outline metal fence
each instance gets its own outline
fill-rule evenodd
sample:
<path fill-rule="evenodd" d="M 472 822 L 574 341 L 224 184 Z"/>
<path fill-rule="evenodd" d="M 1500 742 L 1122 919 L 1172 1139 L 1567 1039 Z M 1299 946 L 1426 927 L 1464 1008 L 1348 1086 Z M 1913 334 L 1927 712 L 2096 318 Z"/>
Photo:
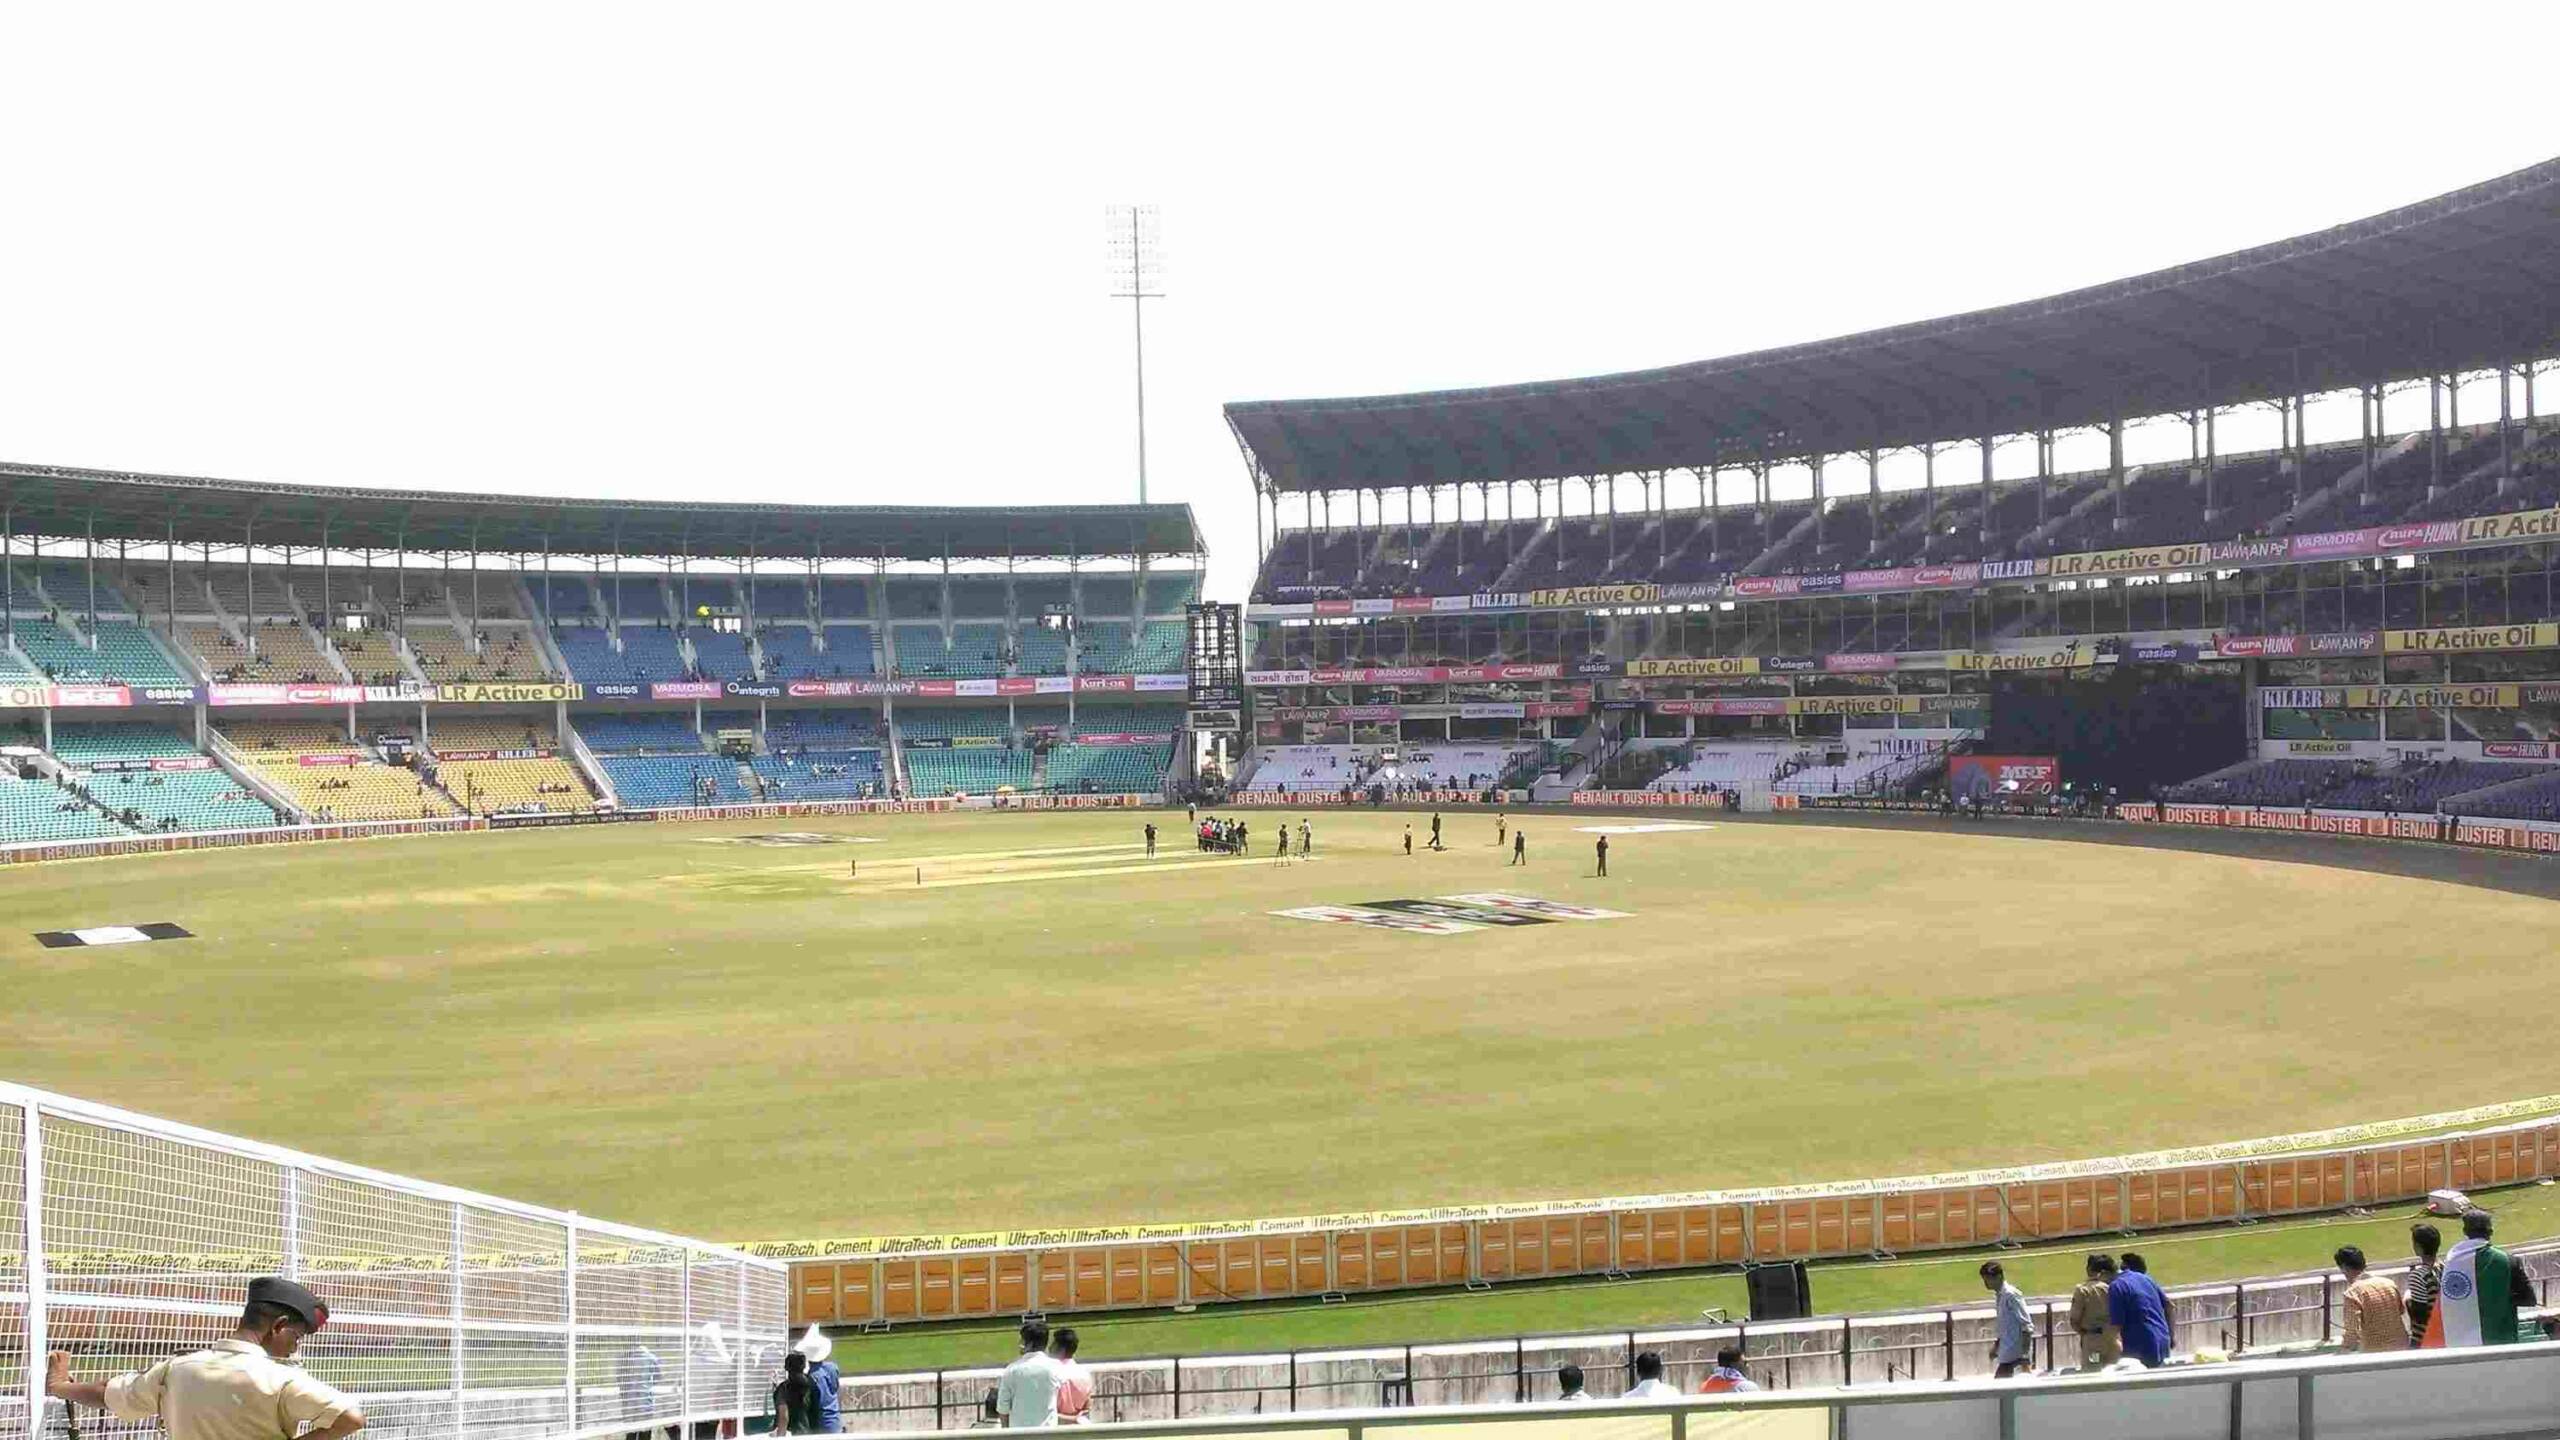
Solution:
<path fill-rule="evenodd" d="M 250 1277 L 275 1273 L 302 1279 L 332 1307 L 331 1323 L 302 1350 L 308 1371 L 361 1399 L 372 1434 L 430 1439 L 612 1434 L 762 1413 L 787 1335 L 787 1276 L 782 1266 L 713 1245 L 455 1190 L 0 1082 L 0 1440 L 61 1431 L 66 1407 L 41 1397 L 42 1355 L 67 1350 L 81 1379 L 105 1378 L 205 1344 L 231 1332 Z M 80 1425 L 91 1436 L 141 1435 L 144 1429 L 85 1414 Z"/>
<path fill-rule="evenodd" d="M 1368 1408 L 1482 1406 L 1553 1400 L 1561 1366 L 1579 1365 L 1592 1395 L 1613 1396 L 1632 1386 L 1635 1356 L 1647 1350 L 1663 1356 L 1666 1379 L 1686 1392 L 1704 1380 L 1720 1347 L 1742 1345 L 1748 1373 L 1770 1391 L 1988 1378 L 1997 1320 L 1988 1304 L 1901 1313 L 1281 1353 L 1095 1362 L 1094 1418 L 1109 1423 L 1162 1423 L 1208 1418 Z M 2236 1356 L 2316 1348 L 2337 1338 L 2342 1281 L 2331 1271 L 2170 1289 L 2173 1348 L 2182 1353 L 2216 1349 Z M 920 1373 L 845 1376 L 841 1399 L 848 1431 L 966 1429 L 980 1419 L 1001 1369 L 991 1366 Z M 2035 1369 L 2068 1373 L 2080 1362 L 2065 1297 L 2030 1301 Z M 2560 1245 L 2517 1250 L 2542 1295 L 2560 1275 Z M 2376 1267 L 2374 1273 L 2397 1280 L 2402 1267 Z"/>

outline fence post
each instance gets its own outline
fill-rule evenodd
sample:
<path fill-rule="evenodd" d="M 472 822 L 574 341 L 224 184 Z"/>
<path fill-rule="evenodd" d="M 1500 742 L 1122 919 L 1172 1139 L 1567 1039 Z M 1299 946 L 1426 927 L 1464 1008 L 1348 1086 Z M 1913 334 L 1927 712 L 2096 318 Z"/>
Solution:
<path fill-rule="evenodd" d="M 1955 1378 L 1955 1347 L 1952 1309 L 1943 1312 L 1945 1373 L 1945 1380 L 1952 1382 Z"/>
<path fill-rule="evenodd" d="M 1177 1355 L 1172 1360 L 1171 1394 L 1173 1417 L 1179 1421 L 1182 1412 L 1181 1357 Z"/>
<path fill-rule="evenodd" d="M 1842 1369 L 1841 1386 L 1846 1389 L 1852 1382 L 1852 1322 L 1844 1317 L 1842 1324 L 1842 1335 L 1840 1352 Z"/>
<path fill-rule="evenodd" d="M 41 1440 L 46 1410 L 45 1375 L 49 1345 L 46 1246 L 43 1230 L 44 1198 L 43 1139 L 39 1105 L 31 1096 L 22 1101 L 24 1206 L 23 1238 L 27 1281 L 26 1344 L 29 1353 L 24 1382 L 28 1440 Z"/>
<path fill-rule="evenodd" d="M 1523 1337 L 1515 1336 L 1515 1403 L 1525 1403 L 1529 1397 L 1525 1369 L 1525 1341 Z"/>
<path fill-rule="evenodd" d="M 573 1435 L 578 1429 L 579 1392 L 578 1315 L 578 1215 L 572 1210 L 566 1220 L 565 1309 L 566 1427 Z"/>
<path fill-rule="evenodd" d="M 465 1294 L 464 1271 L 466 1263 L 465 1208 L 461 1202 L 454 1202 L 451 1214 L 450 1308 L 452 1329 L 449 1348 L 453 1410 L 452 1431 L 458 1440 L 467 1435 L 465 1392 Z"/>
<path fill-rule="evenodd" d="M 2238 1350 L 2245 1351 L 2249 1348 L 2249 1321 L 2246 1311 L 2245 1284 L 2234 1283 L 2234 1294 L 2233 1332 Z"/>
<path fill-rule="evenodd" d="M 2325 1344 L 2334 1338 L 2332 1311 L 2332 1277 L 2325 1272 L 2322 1277 L 2322 1339 Z"/>
<path fill-rule="evenodd" d="M 732 1261 L 736 1269 L 735 1283 L 737 1328 L 733 1407 L 739 1418 L 741 1430 L 747 1413 L 748 1371 L 751 1360 L 751 1347 L 748 1342 L 747 1307 L 748 1266 L 744 1260 Z M 786 1345 L 791 1339 L 786 1323 L 784 1338 Z"/>
<path fill-rule="evenodd" d="M 299 1279 L 301 1274 L 299 1168 L 288 1166 L 283 1171 L 283 1274 L 285 1278 Z"/>
<path fill-rule="evenodd" d="M 690 1246 L 680 1247 L 680 1309 L 678 1350 L 680 1369 L 679 1402 L 679 1422 L 689 1424 L 693 1415 L 693 1382 L 691 1356 L 695 1338 L 692 1326 L 692 1252 Z"/>

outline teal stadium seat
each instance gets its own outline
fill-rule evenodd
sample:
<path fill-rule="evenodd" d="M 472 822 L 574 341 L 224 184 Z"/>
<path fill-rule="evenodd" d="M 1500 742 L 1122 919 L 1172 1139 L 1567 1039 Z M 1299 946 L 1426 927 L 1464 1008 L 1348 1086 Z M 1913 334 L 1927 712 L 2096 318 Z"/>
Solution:
<path fill-rule="evenodd" d="M 23 780 L 12 774 L 0 773 L 0 843 L 24 843 L 118 837 L 132 832 L 52 782 Z"/>

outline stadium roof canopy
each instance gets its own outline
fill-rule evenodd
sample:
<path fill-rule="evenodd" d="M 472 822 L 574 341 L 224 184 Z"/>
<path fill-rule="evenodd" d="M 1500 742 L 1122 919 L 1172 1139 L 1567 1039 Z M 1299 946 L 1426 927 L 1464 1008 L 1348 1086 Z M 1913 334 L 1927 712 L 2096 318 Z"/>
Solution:
<path fill-rule="evenodd" d="M 855 506 L 650 502 L 286 485 L 0 464 L 0 498 L 10 534 L 196 544 L 367 550 L 465 553 L 804 558 L 907 561 L 1205 554 L 1206 545 L 1189 506 Z"/>
<path fill-rule="evenodd" d="M 1534 480 L 1779 461 L 2096 424 L 2491 367 L 2549 353 L 2560 332 L 2560 159 L 2370 218 L 2256 248 L 2033 301 L 1725 359 L 1580 379 L 1403 395 L 1228 404 L 1226 412 L 1261 489 L 1274 493 Z"/>

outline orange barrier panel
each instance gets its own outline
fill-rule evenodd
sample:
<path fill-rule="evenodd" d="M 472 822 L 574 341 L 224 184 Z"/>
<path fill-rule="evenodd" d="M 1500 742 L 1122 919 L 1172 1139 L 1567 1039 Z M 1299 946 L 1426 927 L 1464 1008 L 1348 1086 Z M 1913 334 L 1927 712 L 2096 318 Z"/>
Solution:
<path fill-rule="evenodd" d="M 843 1324 L 1206 1303 L 1593 1273 L 1979 1246 L 2005 1240 L 2063 1239 L 2408 1201 L 2445 1186 L 2483 1189 L 2551 1178 L 2560 1167 L 2560 1120 L 2540 1119 L 2473 1134 L 2093 1173 L 1983 1177 L 1982 1182 L 1686 1205 L 1632 1205 L 1433 1223 L 1402 1221 L 1299 1232 L 1064 1247 L 989 1247 L 875 1257 L 842 1255 L 794 1262 L 791 1290 L 794 1323 Z"/>

